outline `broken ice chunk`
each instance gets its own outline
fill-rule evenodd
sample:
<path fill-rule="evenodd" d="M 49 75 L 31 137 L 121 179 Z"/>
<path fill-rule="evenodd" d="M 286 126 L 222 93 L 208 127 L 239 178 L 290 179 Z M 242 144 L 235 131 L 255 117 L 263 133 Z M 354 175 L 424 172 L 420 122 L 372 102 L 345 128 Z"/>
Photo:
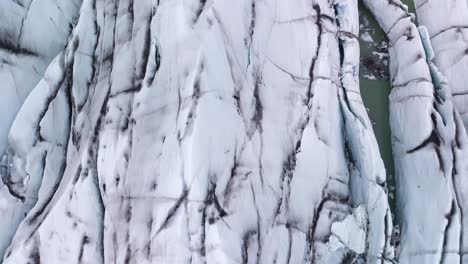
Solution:
<path fill-rule="evenodd" d="M 364 206 L 360 206 L 352 211 L 354 212 L 346 217 L 343 221 L 339 222 L 335 222 L 331 227 L 330 245 L 334 251 L 338 250 L 342 248 L 347 248 L 353 251 L 358 254 L 362 254 L 365 252 L 366 242 L 366 220 L 367 216 Z"/>

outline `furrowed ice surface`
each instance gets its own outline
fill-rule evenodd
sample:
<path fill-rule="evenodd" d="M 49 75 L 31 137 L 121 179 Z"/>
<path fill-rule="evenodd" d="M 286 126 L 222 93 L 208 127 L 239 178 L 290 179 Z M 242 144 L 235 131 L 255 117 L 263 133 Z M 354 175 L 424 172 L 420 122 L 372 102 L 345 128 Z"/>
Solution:
<path fill-rule="evenodd" d="M 466 75 L 468 71 L 468 5 L 467 1 L 461 0 L 456 0 L 448 2 L 433 0 L 415 0 L 416 9 L 419 23 L 428 29 L 430 38 L 434 51 L 434 62 L 440 70 L 446 76 L 453 98 L 454 104 L 463 120 L 465 127 L 468 127 L 468 87 L 466 84 Z"/>
<path fill-rule="evenodd" d="M 5 169 L 0 174 L 2 178 L 2 183 L 0 187 L 0 214 L 4 217 L 3 221 L 5 228 L 0 229 L 0 255 L 4 254 L 19 224 L 37 200 L 37 193 L 42 177 L 38 172 L 46 170 L 46 174 L 53 174 L 60 169 L 60 162 L 55 161 L 63 159 L 63 150 L 67 143 L 62 139 L 68 135 L 68 125 L 64 125 L 62 115 L 66 115 L 68 108 L 65 104 L 66 98 L 63 91 L 59 91 L 47 82 L 56 82 L 62 68 L 52 66 L 48 74 L 44 75 L 45 69 L 58 53 L 65 47 L 73 22 L 77 17 L 81 1 L 60 1 L 38 0 L 36 1 L 1 1 L 0 7 L 0 77 L 2 88 L 2 95 L 0 99 L 0 155 L 3 155 L 7 147 L 7 138 L 12 124 L 21 106 L 26 99 L 33 87 L 37 85 L 36 92 L 29 100 L 28 109 L 23 111 L 23 119 L 27 121 L 17 125 L 12 131 L 13 136 L 10 142 L 11 148 L 18 152 L 3 156 Z M 42 146 L 34 149 L 33 153 L 26 154 L 37 142 L 40 137 L 46 143 Z M 50 127 L 43 130 L 37 128 L 41 120 Z M 52 109 L 46 116 L 44 105 L 50 105 Z M 11 166 L 8 159 L 16 161 L 15 168 L 6 169 Z M 52 122 L 56 122 L 56 131 L 50 131 Z M 19 156 L 23 156 L 22 160 L 15 160 Z M 51 145 L 55 144 L 61 145 L 56 148 Z M 56 97 L 55 101 L 51 102 L 52 97 Z M 45 160 L 49 161 L 45 168 Z M 38 83 L 42 77 L 42 82 Z"/>
<path fill-rule="evenodd" d="M 431 44 L 431 39 L 425 28 L 416 28 L 413 17 L 407 13 L 407 8 L 398 1 L 369 1 L 363 1 L 374 14 L 389 38 L 390 70 L 392 85 L 392 92 L 390 96 L 390 110 L 396 173 L 397 207 L 401 228 L 401 238 L 397 258 L 400 263 L 463 263 L 467 260 L 463 256 L 466 251 L 467 236 L 466 232 L 467 221 L 465 216 L 468 186 L 466 182 L 467 168 L 467 139 L 464 125 L 456 108 L 452 103 L 450 91 L 451 85 L 433 63 L 435 59 Z M 384 11 L 387 16 L 380 16 Z"/>
<path fill-rule="evenodd" d="M 359 46 L 357 38 L 359 29 L 357 1 L 258 1 L 254 0 L 224 1 L 103 1 L 83 0 L 78 21 L 64 51 L 50 65 L 17 116 L 9 136 L 7 167 L 2 167 L 3 180 L 9 189 L 0 194 L 5 213 L 16 217 L 11 227 L 21 223 L 4 257 L 4 263 L 334 263 L 345 262 L 392 263 L 394 254 L 390 239 L 392 227 L 385 186 L 385 171 L 371 125 L 359 93 Z M 12 234 L 1 234 L 5 242 Z"/>
<path fill-rule="evenodd" d="M 2 88 L 2 95 L 0 99 L 0 156 L 6 151 L 7 138 L 10 128 L 22 104 L 30 92 L 43 76 L 45 69 L 58 53 L 64 49 L 73 24 L 77 17 L 81 0 L 17 0 L 13 1 L 0 1 L 0 77 Z"/>

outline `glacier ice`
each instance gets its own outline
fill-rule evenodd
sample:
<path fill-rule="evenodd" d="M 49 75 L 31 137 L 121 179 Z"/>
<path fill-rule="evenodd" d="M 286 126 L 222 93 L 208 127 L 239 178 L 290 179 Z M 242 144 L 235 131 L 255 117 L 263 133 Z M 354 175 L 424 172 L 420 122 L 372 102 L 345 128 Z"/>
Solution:
<path fill-rule="evenodd" d="M 6 152 L 0 162 L 0 215 L 5 216 L 0 235 L 0 254 L 5 264 L 32 263 L 442 263 L 463 263 L 467 241 L 466 222 L 468 158 L 464 111 L 464 64 L 463 27 L 448 29 L 448 25 L 460 25 L 464 19 L 431 19 L 456 9 L 462 18 L 466 8 L 461 0 L 447 9 L 441 0 L 415 1 L 421 27 L 417 27 L 415 18 L 399 0 L 362 0 L 388 36 L 390 81 L 392 85 L 390 107 L 393 148 L 396 168 L 397 220 L 402 232 L 397 238 L 388 198 L 386 173 L 374 132 L 360 93 L 359 75 L 360 57 L 358 0 L 275 1 L 271 0 L 174 0 L 73 0 L 14 0 L 0 3 L 0 78 L 5 97 L 0 98 L 0 153 Z"/>

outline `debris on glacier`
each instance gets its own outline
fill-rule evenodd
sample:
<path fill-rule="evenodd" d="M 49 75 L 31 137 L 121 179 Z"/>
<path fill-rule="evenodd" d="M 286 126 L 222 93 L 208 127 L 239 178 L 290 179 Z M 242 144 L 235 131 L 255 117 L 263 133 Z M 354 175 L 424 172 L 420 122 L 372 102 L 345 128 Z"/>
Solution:
<path fill-rule="evenodd" d="M 387 194 L 386 173 L 370 121 L 359 91 L 359 25 L 357 0 L 340 0 L 301 2 L 241 0 L 237 1 L 183 1 L 83 0 L 76 25 L 69 36 L 64 34 L 63 50 L 58 49 L 28 89 L 32 89 L 15 118 L 9 134 L 6 159 L 2 161 L 1 173 L 4 184 L 0 188 L 0 212 L 11 217 L 8 230 L 0 232 L 1 246 L 5 249 L 4 263 L 48 262 L 109 263 L 333 263 L 366 259 L 368 263 L 393 263 L 395 255 L 392 239 L 394 232 Z M 431 78 L 424 56 L 414 66 L 391 45 L 379 42 L 375 56 L 379 60 L 367 59 L 364 64 L 383 69 L 368 73 L 374 78 L 385 79 L 386 51 L 398 59 L 390 63 L 391 73 L 397 67 L 404 69 L 392 82 L 411 80 L 412 73 Z M 383 24 L 401 14 L 401 6 L 375 0 L 373 10 L 390 10 Z M 414 38 L 408 50 L 423 51 L 416 29 L 405 36 Z M 403 257 L 408 243 L 407 226 L 403 225 L 401 245 Z M 397 191 L 416 191 L 411 183 Z M 405 168 L 407 155 L 402 153 L 400 168 Z M 458 228 L 455 220 L 448 233 L 456 233 Z M 416 103 L 414 114 L 425 113 Z M 421 159 L 434 161 L 434 155 L 427 155 Z M 398 25 L 395 30 L 397 35 L 405 31 Z M 394 125 L 398 122 L 413 120 L 393 118 Z M 433 92 L 430 79 L 427 90 Z M 409 225 L 419 220 L 416 216 Z"/>

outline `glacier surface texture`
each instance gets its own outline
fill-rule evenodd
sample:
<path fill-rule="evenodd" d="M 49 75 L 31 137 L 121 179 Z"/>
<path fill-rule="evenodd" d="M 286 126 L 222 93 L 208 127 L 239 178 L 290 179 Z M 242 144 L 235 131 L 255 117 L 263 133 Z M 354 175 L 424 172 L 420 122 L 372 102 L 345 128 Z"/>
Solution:
<path fill-rule="evenodd" d="M 238 0 L 0 0 L 0 262 L 6 264 L 118 263 L 205 264 L 336 264 L 341 263 L 410 264 L 468 263 L 468 4 L 467 0 Z M 383 92 L 376 82 L 390 87 L 384 103 L 376 103 L 361 91 Z M 372 121 L 373 109 L 365 107 L 373 103 L 387 115 Z M 382 122 L 388 127 L 388 137 L 380 138 Z"/>

